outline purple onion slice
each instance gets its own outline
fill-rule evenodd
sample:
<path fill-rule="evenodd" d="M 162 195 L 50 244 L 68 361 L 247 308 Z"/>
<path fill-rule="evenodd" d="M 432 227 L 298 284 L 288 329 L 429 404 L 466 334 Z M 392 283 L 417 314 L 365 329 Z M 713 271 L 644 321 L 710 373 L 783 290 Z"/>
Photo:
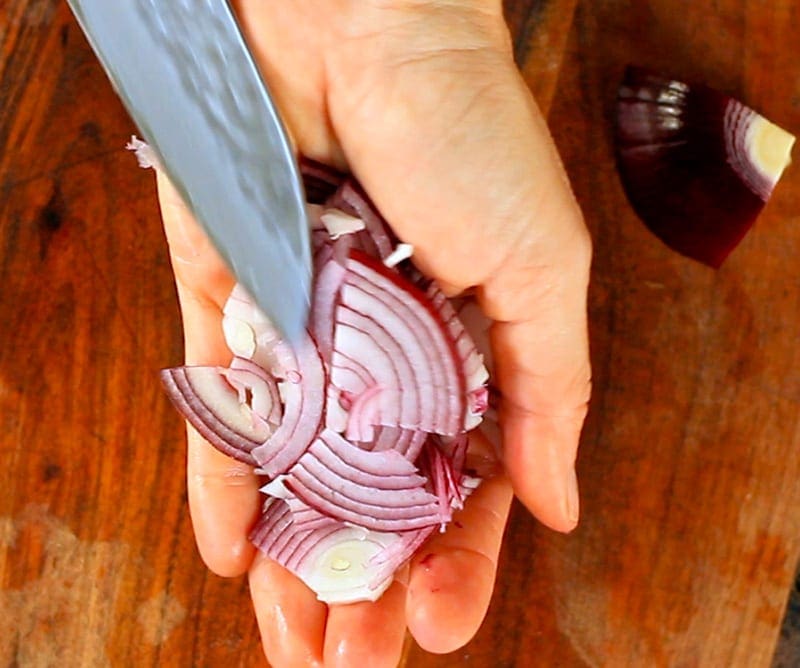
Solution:
<path fill-rule="evenodd" d="M 737 100 L 704 85 L 692 85 L 635 67 L 628 67 L 618 93 L 615 143 L 618 167 L 624 189 L 636 213 L 651 231 L 674 250 L 717 269 L 743 238 L 763 209 L 783 171 L 789 163 L 794 137 Z"/>
<path fill-rule="evenodd" d="M 258 417 L 247 404 L 241 402 L 239 392 L 227 382 L 223 371 L 216 367 L 178 367 L 162 370 L 161 375 L 162 382 L 170 399 L 176 407 L 199 433 L 222 452 L 251 466 L 255 466 L 257 462 L 252 452 L 270 436 L 271 430 L 266 421 Z"/>
<path fill-rule="evenodd" d="M 453 435 L 463 430 L 467 403 L 463 372 L 455 344 L 441 318 L 422 291 L 392 270 L 361 252 L 352 250 L 346 266 L 348 271 L 341 290 L 331 374 L 331 381 L 352 403 L 347 431 L 348 437 L 358 441 L 373 440 L 372 426 L 381 425 Z"/>
<path fill-rule="evenodd" d="M 437 497 L 425 490 L 426 479 L 418 474 L 415 466 L 399 453 L 393 450 L 375 451 L 362 450 L 333 431 L 325 429 L 283 479 L 284 486 L 297 501 L 291 504 L 294 510 L 300 510 L 299 501 L 323 515 L 367 529 L 392 532 L 423 528 L 441 522 Z"/>
<path fill-rule="evenodd" d="M 391 583 L 395 570 L 407 560 L 421 541 L 410 541 L 404 536 L 417 537 L 423 533 L 411 532 L 403 534 L 370 531 L 345 525 L 335 520 L 327 520 L 312 529 L 301 528 L 294 523 L 288 504 L 279 498 L 267 503 L 264 514 L 251 533 L 250 540 L 270 557 L 296 574 L 316 593 L 319 600 L 328 603 L 346 603 L 365 600 L 373 601 L 378 599 Z"/>

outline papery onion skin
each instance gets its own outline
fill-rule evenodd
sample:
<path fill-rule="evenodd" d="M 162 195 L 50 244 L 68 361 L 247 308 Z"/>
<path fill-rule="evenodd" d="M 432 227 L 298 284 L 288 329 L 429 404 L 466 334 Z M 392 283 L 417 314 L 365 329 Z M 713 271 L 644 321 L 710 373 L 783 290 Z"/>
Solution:
<path fill-rule="evenodd" d="M 762 210 L 788 160 L 793 138 L 738 101 L 707 86 L 689 84 L 636 67 L 628 67 L 617 96 L 615 146 L 619 171 L 624 189 L 634 209 L 648 228 L 674 250 L 717 269 L 743 238 Z M 773 158 L 768 166 L 762 158 L 765 143 L 771 144 L 766 153 L 776 152 L 785 158 Z M 774 132 L 762 133 L 760 128 L 774 128 Z"/>

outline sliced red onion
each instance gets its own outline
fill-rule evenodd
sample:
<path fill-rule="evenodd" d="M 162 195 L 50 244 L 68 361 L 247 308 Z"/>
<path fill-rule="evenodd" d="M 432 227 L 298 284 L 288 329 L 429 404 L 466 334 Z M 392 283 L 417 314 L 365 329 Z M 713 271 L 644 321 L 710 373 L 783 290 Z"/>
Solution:
<path fill-rule="evenodd" d="M 240 402 L 239 393 L 226 381 L 219 367 L 178 367 L 161 371 L 161 378 L 168 395 L 176 407 L 199 433 L 222 452 L 252 466 L 257 464 L 252 452 L 270 436 L 270 429 L 266 421 L 258 418 L 246 404 Z"/>
<path fill-rule="evenodd" d="M 393 533 L 374 532 L 347 526 L 329 519 L 313 529 L 297 528 L 286 503 L 277 499 L 268 503 L 264 514 L 250 535 L 251 541 L 269 556 L 285 566 L 303 580 L 325 603 L 346 603 L 358 600 L 377 600 L 391 583 L 394 572 L 413 552 L 413 546 L 402 548 L 407 541 L 400 535 Z"/>
<path fill-rule="evenodd" d="M 342 262 L 338 261 L 335 256 L 333 247 L 329 245 L 317 258 L 313 296 L 313 304 L 310 315 L 309 329 L 318 347 L 322 358 L 326 365 L 330 364 L 333 348 L 333 341 L 335 322 L 335 311 L 339 292 L 346 276 L 346 270 Z"/>
<path fill-rule="evenodd" d="M 364 533 L 352 527 L 342 526 L 322 537 L 313 539 L 313 548 L 305 552 L 295 567 L 297 573 L 318 596 L 321 601 L 328 603 L 347 603 L 357 600 L 377 600 L 391 584 L 393 573 L 380 573 L 370 562 L 399 539 L 398 535 L 375 532 Z"/>
<path fill-rule="evenodd" d="M 365 226 L 365 231 L 357 235 L 363 250 L 369 254 L 382 260 L 390 256 L 396 246 L 396 240 L 382 217 L 358 184 L 351 180 L 344 182 L 333 196 L 327 201 L 326 206 L 340 210 L 362 220 Z"/>
<path fill-rule="evenodd" d="M 420 457 L 421 470 L 427 477 L 433 492 L 439 500 L 441 524 L 441 530 L 444 530 L 446 524 L 450 521 L 452 509 L 462 509 L 464 500 L 469 493 L 465 494 L 462 486 L 463 470 L 467 446 L 466 438 L 457 437 L 448 441 L 437 443 L 433 438 L 427 441 Z"/>
<path fill-rule="evenodd" d="M 404 243 L 400 243 L 395 248 L 383 261 L 384 265 L 390 268 L 394 267 L 413 256 L 414 249 L 412 245 Z"/>
<path fill-rule="evenodd" d="M 229 368 L 221 371 L 222 375 L 237 392 L 240 403 L 249 405 L 255 415 L 267 422 L 274 428 L 280 424 L 282 416 L 282 408 L 277 383 L 274 377 L 269 375 L 259 366 L 246 359 L 235 357 L 232 361 Z"/>
<path fill-rule="evenodd" d="M 399 413 L 394 421 L 401 426 L 414 428 L 421 415 L 423 424 L 433 419 L 433 393 L 425 390 L 436 381 L 428 374 L 427 378 L 419 377 L 420 370 L 413 366 L 400 343 L 383 328 L 364 316 L 340 304 L 337 310 L 337 334 L 332 373 L 332 382 L 351 397 L 350 415 L 354 419 L 368 402 L 373 401 L 375 409 L 366 423 L 366 433 L 370 434 L 374 426 L 382 423 L 381 419 L 393 419 L 382 412 L 383 403 L 389 402 L 397 406 Z M 421 387 L 421 392 L 401 392 L 403 387 Z M 371 441 L 373 437 L 359 438 L 350 435 L 354 440 Z M 355 349 L 359 352 L 356 360 L 352 354 Z"/>
<path fill-rule="evenodd" d="M 616 144 L 618 167 L 625 191 L 635 211 L 651 231 L 675 251 L 717 268 L 743 238 L 758 216 L 790 159 L 790 152 L 795 138 L 738 101 L 707 86 L 692 85 L 634 67 L 628 67 L 618 94 Z"/>
<path fill-rule="evenodd" d="M 139 166 L 144 169 L 161 169 L 160 158 L 151 146 L 133 134 L 130 140 L 126 146 L 126 150 L 133 151 L 137 159 Z"/>
<path fill-rule="evenodd" d="M 468 330 L 455 308 L 435 283 L 431 282 L 427 288 L 426 293 L 433 307 L 437 309 L 449 332 L 459 356 L 465 378 L 465 389 L 467 396 L 467 408 L 463 427 L 466 432 L 479 425 L 488 406 L 488 391 L 486 384 L 489 378 L 489 373 L 484 362 L 484 356 L 479 351 L 474 338 Z M 474 323 L 481 322 L 484 327 L 480 333 L 485 340 L 488 348 L 488 333 L 485 328 L 489 326 L 484 315 L 482 321 L 476 319 Z"/>
<path fill-rule="evenodd" d="M 399 453 L 412 462 L 416 460 L 428 436 L 428 432 L 384 426 L 377 429 L 374 441 L 358 444 L 364 449 L 370 449 L 376 451 L 391 450 Z"/>
<path fill-rule="evenodd" d="M 223 309 L 222 327 L 226 343 L 235 356 L 251 360 L 271 374 L 280 376 L 282 372 L 282 361 L 278 358 L 279 354 L 287 355 L 286 350 L 278 350 L 281 338 L 277 330 L 259 308 L 242 285 L 236 284 Z"/>
<path fill-rule="evenodd" d="M 365 229 L 365 224 L 362 219 L 334 208 L 325 208 L 319 217 L 328 233 L 331 239 L 336 240 L 342 235 L 355 233 Z"/>
<path fill-rule="evenodd" d="M 365 528 L 380 531 L 404 531 L 420 528 L 437 522 L 440 518 L 437 512 L 437 498 L 425 491 L 425 478 L 418 475 L 414 466 L 400 454 L 394 451 L 364 451 L 330 430 L 325 430 L 287 474 L 283 484 L 299 501 L 325 515 Z"/>
<path fill-rule="evenodd" d="M 434 525 L 419 530 L 403 532 L 398 539 L 387 546 L 371 558 L 369 565 L 373 570 L 375 580 L 379 582 L 386 578 L 391 576 L 414 554 L 437 529 Z"/>
<path fill-rule="evenodd" d="M 286 381 L 281 384 L 284 413 L 282 423 L 266 442 L 252 450 L 252 455 L 258 463 L 260 472 L 272 477 L 286 472 L 300 457 L 314 439 L 322 425 L 325 399 L 325 374 L 319 354 L 313 341 L 309 336 L 305 336 L 295 347 L 293 365 L 286 357 L 282 361 Z"/>
<path fill-rule="evenodd" d="M 267 496 L 262 515 L 250 538 L 265 553 L 302 578 L 324 602 L 347 602 L 376 599 L 390 583 L 393 574 L 437 527 L 443 527 L 479 480 L 465 474 L 466 430 L 479 422 L 488 403 L 487 376 L 481 356 L 452 305 L 431 282 L 423 279 L 408 260 L 410 249 L 398 242 L 358 184 L 308 161 L 301 166 L 312 200 L 314 270 L 315 276 L 308 333 L 301 343 L 290 348 L 243 288 L 236 286 L 224 308 L 223 334 L 235 356 L 229 368 L 183 368 L 164 371 L 165 384 L 178 409 L 219 449 L 251 464 L 268 477 L 261 491 Z"/>
<path fill-rule="evenodd" d="M 452 435 L 462 431 L 465 411 L 464 380 L 454 345 L 436 312 L 432 309 L 423 293 L 411 283 L 364 254 L 353 249 L 347 263 L 348 272 L 340 294 L 340 305 L 337 311 L 337 329 L 331 382 L 341 390 L 357 396 L 378 387 L 381 393 L 373 402 L 376 407 L 371 415 L 378 424 Z M 402 394 L 412 389 L 402 379 L 406 377 L 403 370 L 410 368 L 416 380 L 414 390 L 419 396 L 416 415 L 408 415 L 409 401 L 403 402 Z M 401 352 L 399 356 L 377 342 L 386 340 L 388 331 Z M 370 379 L 359 378 L 351 361 L 370 371 Z M 353 314 L 362 316 L 363 330 L 351 324 Z M 342 357 L 347 364 L 338 363 Z"/>
<path fill-rule="evenodd" d="M 424 487 L 425 478 L 420 476 L 415 466 L 400 453 L 394 450 L 366 451 L 349 442 L 337 433 L 327 429 L 322 431 L 317 439 L 311 445 L 302 459 L 298 462 L 298 466 L 314 461 L 333 474 L 341 478 L 341 484 L 352 482 L 377 490 L 410 490 Z"/>

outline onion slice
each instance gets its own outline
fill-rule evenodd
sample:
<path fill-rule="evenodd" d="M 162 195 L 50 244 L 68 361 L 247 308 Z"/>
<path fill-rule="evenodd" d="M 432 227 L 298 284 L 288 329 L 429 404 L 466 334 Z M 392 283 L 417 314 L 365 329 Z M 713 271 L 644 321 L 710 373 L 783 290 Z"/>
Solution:
<path fill-rule="evenodd" d="M 343 173 L 331 167 L 303 156 L 299 162 L 299 166 L 305 189 L 307 202 L 314 204 L 322 204 L 331 197 L 346 178 Z"/>
<path fill-rule="evenodd" d="M 457 363 L 458 355 L 454 344 L 440 318 L 423 293 L 409 281 L 360 251 L 352 250 L 346 264 L 347 274 L 340 293 L 331 377 L 332 385 L 352 399 L 353 405 L 346 435 L 354 440 L 372 440 L 372 424 L 453 435 L 463 430 L 466 402 L 463 371 Z"/>
<path fill-rule="evenodd" d="M 616 150 L 619 171 L 625 191 L 635 211 L 650 230 L 675 251 L 717 268 L 742 239 L 758 217 L 790 159 L 794 137 L 737 100 L 706 86 L 692 85 L 635 67 L 628 67 L 617 97 Z"/>
<path fill-rule="evenodd" d="M 430 526 L 441 520 L 437 497 L 425 491 L 426 478 L 418 475 L 415 466 L 395 450 L 363 451 L 332 430 L 324 430 L 287 474 L 283 484 L 298 500 L 321 514 L 368 529 L 380 531 L 406 531 Z M 295 508 L 301 510 L 295 502 Z"/>
<path fill-rule="evenodd" d="M 227 382 L 219 367 L 178 367 L 163 370 L 161 374 L 162 382 L 170 399 L 176 407 L 199 433 L 222 452 L 254 467 L 257 461 L 252 452 L 270 436 L 269 425 L 253 413 L 247 405 L 240 401 L 239 392 Z"/>
<path fill-rule="evenodd" d="M 283 421 L 270 438 L 253 450 L 252 455 L 258 463 L 260 473 L 273 477 L 286 472 L 300 457 L 314 439 L 322 425 L 325 397 L 325 387 L 326 375 L 317 349 L 312 339 L 307 334 L 296 345 L 293 351 L 292 359 L 284 359 L 285 380 L 281 386 L 284 403 Z M 289 348 L 287 344 L 282 343 L 281 347 Z"/>
<path fill-rule="evenodd" d="M 316 592 L 319 600 L 328 603 L 346 603 L 365 600 L 376 601 L 390 585 L 395 569 L 413 553 L 403 545 L 407 542 L 400 534 L 370 531 L 345 525 L 330 519 L 313 529 L 297 528 L 287 503 L 281 500 L 272 500 L 267 505 L 261 519 L 250 534 L 250 539 L 259 549 L 294 573 Z"/>
<path fill-rule="evenodd" d="M 360 248 L 370 255 L 378 258 L 382 261 L 391 256 L 398 242 L 383 218 L 377 210 L 359 184 L 351 180 L 344 181 L 328 202 L 326 206 L 342 211 L 362 220 L 365 227 L 364 231 L 356 235 Z"/>

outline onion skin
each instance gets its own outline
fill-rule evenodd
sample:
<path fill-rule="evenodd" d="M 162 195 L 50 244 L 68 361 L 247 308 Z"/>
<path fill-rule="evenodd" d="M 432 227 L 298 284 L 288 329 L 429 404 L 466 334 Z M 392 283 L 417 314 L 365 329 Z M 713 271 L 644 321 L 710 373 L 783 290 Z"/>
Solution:
<path fill-rule="evenodd" d="M 794 138 L 730 96 L 703 85 L 692 85 L 635 67 L 628 67 L 617 96 L 615 146 L 619 173 L 627 196 L 637 214 L 651 231 L 675 251 L 715 268 L 719 267 L 744 237 L 761 212 L 785 166 Z M 765 150 L 770 156 L 769 165 L 762 160 Z"/>

